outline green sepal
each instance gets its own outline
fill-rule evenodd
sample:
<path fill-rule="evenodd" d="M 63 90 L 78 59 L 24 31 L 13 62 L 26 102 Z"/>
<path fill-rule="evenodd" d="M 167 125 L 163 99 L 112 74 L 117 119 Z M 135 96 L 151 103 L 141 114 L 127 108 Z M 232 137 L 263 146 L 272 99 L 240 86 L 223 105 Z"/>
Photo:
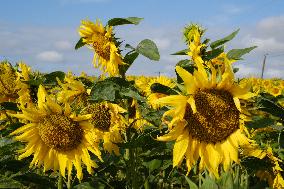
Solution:
<path fill-rule="evenodd" d="M 112 18 L 112 19 L 108 21 L 107 25 L 110 26 L 115 26 L 120 25 L 131 24 L 138 25 L 143 18 L 135 17 L 130 17 L 126 18 Z"/>
<path fill-rule="evenodd" d="M 75 50 L 76 50 L 84 46 L 85 45 L 87 44 L 84 42 L 83 43 L 83 38 L 81 37 L 78 42 L 77 42 L 75 46 Z"/>
<path fill-rule="evenodd" d="M 219 46 L 222 45 L 231 40 L 236 36 L 240 29 L 239 29 L 235 31 L 229 35 L 221 39 L 215 41 L 210 44 L 210 46 L 213 50 L 214 49 Z"/>
<path fill-rule="evenodd" d="M 237 60 L 241 60 L 241 58 L 243 55 L 248 53 L 257 47 L 258 46 L 253 46 L 251 47 L 250 47 L 242 49 L 234 49 L 230 50 L 227 54 L 227 57 L 230 59 Z"/>

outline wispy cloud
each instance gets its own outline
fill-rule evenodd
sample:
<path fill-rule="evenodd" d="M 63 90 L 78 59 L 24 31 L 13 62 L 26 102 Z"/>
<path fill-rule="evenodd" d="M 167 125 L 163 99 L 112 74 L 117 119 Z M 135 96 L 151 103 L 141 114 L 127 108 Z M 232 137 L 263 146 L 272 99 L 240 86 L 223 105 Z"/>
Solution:
<path fill-rule="evenodd" d="M 44 51 L 42 52 L 41 52 L 36 56 L 38 60 L 42 61 L 51 62 L 61 62 L 63 59 L 63 55 L 60 53 L 56 51 Z"/>

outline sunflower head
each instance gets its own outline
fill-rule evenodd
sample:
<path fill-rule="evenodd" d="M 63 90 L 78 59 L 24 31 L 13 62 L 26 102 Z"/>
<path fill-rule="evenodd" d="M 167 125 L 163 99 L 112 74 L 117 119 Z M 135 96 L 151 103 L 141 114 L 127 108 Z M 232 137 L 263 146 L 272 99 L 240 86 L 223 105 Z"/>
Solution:
<path fill-rule="evenodd" d="M 15 140 L 21 141 L 27 143 L 26 147 L 20 151 L 23 153 L 18 157 L 21 159 L 33 155 L 33 159 L 30 166 L 39 166 L 43 165 L 45 171 L 51 169 L 55 171 L 59 170 L 61 175 L 65 177 L 65 171 L 68 170 L 68 176 L 70 176 L 74 165 L 77 171 L 77 176 L 80 181 L 83 176 L 81 164 L 82 162 L 86 165 L 88 173 L 92 173 L 92 168 L 98 167 L 96 164 L 90 157 L 89 151 L 96 155 L 101 160 L 100 153 L 98 146 L 98 142 L 96 139 L 95 134 L 92 130 L 92 128 L 85 124 L 84 125 L 86 117 L 73 114 L 71 108 L 67 103 L 63 106 L 57 102 L 57 100 L 48 95 L 43 86 L 40 86 L 38 90 L 38 103 L 26 108 L 21 106 L 22 114 L 13 114 L 11 115 L 22 120 L 27 123 L 27 124 L 19 128 L 12 133 L 12 135 L 16 135 Z"/>
<path fill-rule="evenodd" d="M 185 41 L 189 43 L 195 40 L 199 40 L 200 37 L 204 34 L 205 30 L 206 29 L 203 29 L 200 25 L 196 24 L 192 24 L 194 23 L 187 25 L 184 29 L 183 33 Z"/>
<path fill-rule="evenodd" d="M 94 23 L 90 21 L 86 20 L 83 20 L 81 25 L 79 29 L 79 33 L 82 38 L 84 43 L 88 44 L 95 52 L 94 58 L 93 62 L 95 67 L 99 67 L 104 73 L 108 73 L 110 76 L 114 76 L 119 75 L 119 65 L 122 65 L 123 63 L 122 57 L 119 50 L 116 42 L 113 36 L 112 27 L 104 27 L 100 21 L 98 20 Z"/>
<path fill-rule="evenodd" d="M 12 100 L 18 97 L 17 92 L 17 82 L 16 84 L 17 77 L 16 72 L 13 68 L 10 63 L 6 62 L 1 62 L 0 65 L 0 93 L 1 91 L 0 98 L 1 96 L 0 101 L 7 101 Z"/>
<path fill-rule="evenodd" d="M 225 62 L 225 71 L 220 73 L 211 65 L 210 71 L 206 71 L 202 64 L 197 62 L 197 70 L 192 74 L 177 65 L 176 70 L 183 81 L 183 86 L 179 86 L 181 92 L 176 95 L 171 95 L 158 99 L 157 103 L 163 106 L 166 105 L 171 108 L 165 112 L 164 117 L 168 117 L 172 120 L 168 123 L 169 133 L 158 138 L 158 140 L 165 141 L 176 140 L 173 151 L 173 166 L 180 165 L 184 157 L 186 158 L 186 163 L 189 172 L 194 163 L 195 164 L 200 157 L 199 169 L 202 170 L 205 168 L 211 173 L 217 177 L 219 172 L 219 165 L 223 165 L 224 170 L 228 170 L 232 162 L 239 162 L 238 157 L 238 146 L 250 145 L 250 141 L 243 132 L 243 118 L 239 99 L 247 99 L 255 95 L 248 91 L 248 87 L 243 88 L 234 82 L 234 76 L 230 62 Z"/>

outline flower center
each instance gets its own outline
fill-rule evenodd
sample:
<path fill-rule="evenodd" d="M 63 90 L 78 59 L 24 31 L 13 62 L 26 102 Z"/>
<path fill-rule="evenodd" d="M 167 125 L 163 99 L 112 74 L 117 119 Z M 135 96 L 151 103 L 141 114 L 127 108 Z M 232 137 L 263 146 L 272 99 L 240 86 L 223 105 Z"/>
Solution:
<path fill-rule="evenodd" d="M 209 143 L 217 143 L 225 140 L 235 131 L 239 128 L 239 112 L 235 105 L 232 95 L 228 92 L 223 90 L 209 89 L 204 90 L 200 90 L 195 93 L 194 96 L 197 111 L 194 115 L 189 105 L 187 106 L 185 115 L 184 119 L 188 122 L 189 131 L 193 138 Z"/>
<path fill-rule="evenodd" d="M 44 143 L 51 148 L 53 148 L 60 151 L 66 151 L 74 149 L 81 143 L 83 136 L 83 131 L 78 124 L 69 118 L 63 115 L 59 114 L 53 114 L 44 118 L 40 124 L 39 129 L 39 134 Z"/>
<path fill-rule="evenodd" d="M 16 85 L 15 80 L 16 82 L 17 77 L 14 70 L 8 65 L 6 64 L 1 64 L 0 67 L 0 93 L 5 96 L 8 97 L 16 97 L 15 95 L 16 89 Z"/>
<path fill-rule="evenodd" d="M 90 119 L 91 125 L 92 123 L 94 127 L 103 131 L 109 131 L 109 129 L 111 126 L 111 115 L 110 110 L 106 105 L 102 104 L 96 104 L 90 107 L 89 108 L 89 113 L 92 113 L 92 118 Z"/>
<path fill-rule="evenodd" d="M 110 61 L 110 46 L 108 45 L 109 41 L 105 36 L 99 33 L 98 34 L 94 36 L 96 37 L 95 38 L 93 44 L 93 49 L 94 47 L 95 51 L 99 56 L 108 61 L 109 59 Z"/>

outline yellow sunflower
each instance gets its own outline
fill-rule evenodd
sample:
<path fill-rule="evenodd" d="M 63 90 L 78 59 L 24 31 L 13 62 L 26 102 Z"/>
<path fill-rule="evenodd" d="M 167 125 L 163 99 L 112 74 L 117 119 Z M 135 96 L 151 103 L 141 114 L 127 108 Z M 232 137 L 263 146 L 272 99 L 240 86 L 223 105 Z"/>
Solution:
<path fill-rule="evenodd" d="M 16 79 L 17 81 L 17 76 L 16 72 L 13 68 L 10 63 L 6 62 L 1 62 L 0 67 L 0 102 L 9 101 L 14 101 L 18 98 L 17 91 L 17 84 Z"/>
<path fill-rule="evenodd" d="M 25 142 L 27 143 L 25 148 L 19 151 L 20 152 L 19 159 L 21 159 L 33 155 L 33 159 L 30 166 L 39 166 L 43 165 L 45 171 L 52 169 L 55 171 L 59 170 L 61 175 L 65 177 L 66 168 L 68 173 L 68 177 L 70 176 L 74 164 L 77 171 L 77 177 L 80 181 L 83 177 L 82 168 L 82 162 L 86 165 L 87 170 L 91 175 L 92 169 L 97 167 L 96 163 L 91 159 L 89 151 L 93 153 L 101 160 L 101 154 L 98 148 L 98 142 L 96 142 L 96 137 L 91 128 L 83 124 L 84 117 L 74 116 L 69 105 L 65 104 L 64 108 L 58 104 L 48 95 L 43 86 L 40 86 L 38 90 L 38 103 L 31 107 L 22 109 L 22 114 L 10 114 L 13 116 L 24 121 L 30 122 L 11 133 L 15 136 L 15 140 Z"/>
<path fill-rule="evenodd" d="M 93 63 L 96 68 L 99 67 L 102 72 L 107 73 L 111 76 L 115 76 L 119 75 L 119 65 L 123 65 L 123 60 L 119 50 L 115 43 L 114 43 L 112 27 L 110 26 L 105 28 L 99 20 L 96 21 L 96 23 L 87 20 L 83 20 L 81 25 L 79 29 L 79 33 L 82 38 L 83 38 L 83 42 L 89 45 L 95 52 L 94 56 Z"/>
<path fill-rule="evenodd" d="M 82 82 L 78 80 L 76 80 L 75 76 L 72 75 L 72 73 L 67 73 L 64 79 L 64 83 L 62 83 L 58 78 L 58 84 L 61 86 L 62 90 L 58 92 L 57 97 L 59 102 L 71 102 L 76 98 L 78 98 L 80 102 L 85 102 L 87 101 L 87 97 L 88 95 L 87 90 Z"/>
<path fill-rule="evenodd" d="M 173 150 L 173 166 L 177 166 L 181 164 L 185 156 L 186 164 L 189 172 L 200 157 L 199 169 L 202 170 L 205 168 L 218 177 L 218 171 L 219 165 L 223 165 L 225 172 L 233 162 L 239 162 L 238 155 L 238 150 L 239 146 L 250 146 L 252 141 L 243 134 L 244 128 L 241 111 L 240 99 L 247 99 L 255 95 L 234 83 L 234 75 L 229 62 L 225 62 L 226 67 L 225 72 L 221 75 L 217 74 L 216 70 L 211 66 L 211 71 L 210 78 L 202 64 L 197 63 L 198 70 L 191 74 L 182 68 L 177 66 L 176 70 L 185 83 L 182 89 L 182 93 L 178 95 L 171 95 L 157 100 L 157 104 L 166 105 L 172 107 L 163 115 L 172 118 L 169 124 L 169 133 L 159 137 L 158 140 L 163 141 L 169 141 L 176 140 Z"/>
<path fill-rule="evenodd" d="M 91 104 L 87 107 L 86 108 L 83 112 L 88 120 L 84 121 L 84 125 L 88 125 L 88 127 L 90 127 L 94 129 L 94 131 L 100 140 L 103 140 L 103 146 L 106 151 L 110 153 L 114 152 L 117 155 L 119 155 L 119 148 L 116 144 L 122 142 L 122 134 L 125 130 L 126 126 L 126 122 L 124 118 L 121 114 L 127 111 L 123 109 L 123 108 L 116 104 L 115 104 L 108 102 L 100 102 L 102 103 Z"/>
<path fill-rule="evenodd" d="M 154 83 L 158 83 L 171 88 L 174 88 L 176 85 L 171 79 L 165 76 L 160 76 L 155 78 L 154 78 L 149 81 L 147 86 L 145 90 L 147 98 L 148 101 L 151 106 L 155 109 L 156 109 L 160 106 L 156 103 L 155 103 L 157 99 L 167 96 L 166 94 L 160 93 L 154 93 L 151 91 L 151 87 Z"/>

